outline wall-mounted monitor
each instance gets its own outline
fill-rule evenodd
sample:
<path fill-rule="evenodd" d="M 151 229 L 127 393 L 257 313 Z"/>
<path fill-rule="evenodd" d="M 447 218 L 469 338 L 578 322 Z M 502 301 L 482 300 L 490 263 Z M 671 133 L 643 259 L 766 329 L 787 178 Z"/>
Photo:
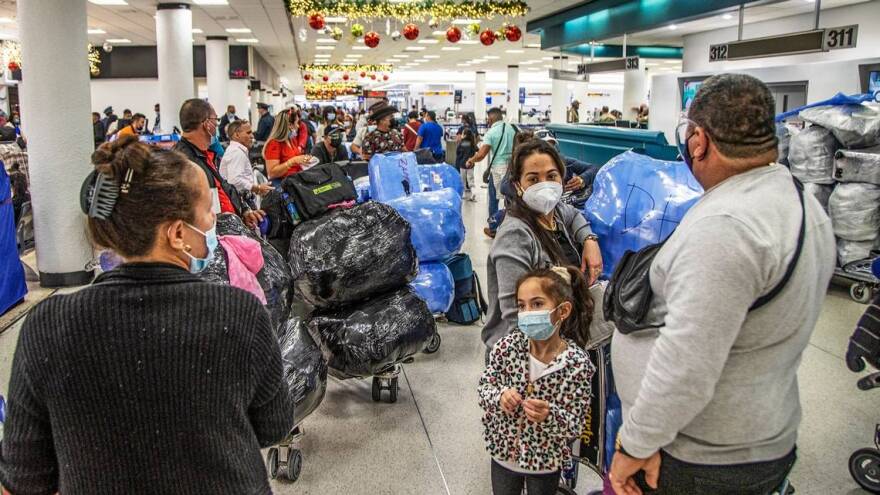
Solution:
<path fill-rule="evenodd" d="M 708 77 L 697 77 L 695 78 L 679 78 L 679 85 L 681 100 L 681 108 L 683 111 L 687 111 L 703 82 Z"/>
<path fill-rule="evenodd" d="M 861 89 L 862 93 L 875 93 L 880 91 L 880 64 L 864 64 L 859 66 L 859 70 Z"/>

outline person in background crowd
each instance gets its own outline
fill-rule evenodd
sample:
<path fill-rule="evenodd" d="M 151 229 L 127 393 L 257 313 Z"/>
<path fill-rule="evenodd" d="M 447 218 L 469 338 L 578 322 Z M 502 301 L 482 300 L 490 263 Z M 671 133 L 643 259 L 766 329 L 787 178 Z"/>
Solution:
<path fill-rule="evenodd" d="M 585 272 L 589 285 L 595 283 L 602 271 L 603 262 L 597 238 L 582 214 L 572 206 L 560 202 L 563 192 L 564 164 L 556 149 L 545 141 L 533 138 L 516 147 L 510 163 L 510 180 L 515 192 L 503 223 L 499 228 L 491 248 L 487 265 L 489 305 L 487 321 L 482 331 L 482 339 L 489 350 L 500 339 L 517 327 L 516 281 L 530 270 L 547 266 L 575 265 Z"/>
<path fill-rule="evenodd" d="M 706 192 L 690 210 L 654 258 L 649 271 L 654 300 L 650 309 L 664 326 L 626 334 L 614 332 L 612 351 L 613 374 L 623 409 L 623 419 L 610 472 L 611 485 L 618 494 L 633 495 L 652 487 L 658 493 L 765 495 L 772 492 L 786 479 L 796 460 L 796 436 L 801 417 L 797 371 L 819 315 L 835 265 L 834 236 L 829 218 L 813 195 L 803 193 L 787 168 L 774 163 L 778 157 L 774 99 L 766 84 L 749 75 L 724 74 L 704 80 L 677 132 L 680 154 Z"/>
<path fill-rule="evenodd" d="M 419 119 L 420 123 L 424 123 L 425 119 L 425 116 L 428 110 L 424 107 L 422 107 L 419 112 Z"/>
<path fill-rule="evenodd" d="M 239 119 L 229 123 L 227 129 L 230 140 L 226 151 L 220 163 L 220 174 L 241 194 L 245 195 L 250 193 L 260 196 L 264 196 L 274 189 L 270 184 L 257 184 L 255 173 L 249 158 L 249 151 L 254 143 L 253 132 L 248 121 Z"/>
<path fill-rule="evenodd" d="M 560 151 L 560 155 L 563 159 L 566 172 L 565 176 L 564 189 L 565 192 L 577 192 L 582 190 L 587 187 L 591 187 L 595 178 L 601 167 L 600 165 L 594 165 L 563 155 Z M 558 140 L 550 134 L 543 139 L 559 150 Z"/>
<path fill-rule="evenodd" d="M 117 139 L 127 135 L 138 135 L 142 134 L 145 128 L 146 118 L 143 114 L 137 113 L 132 116 L 130 120 L 130 124 L 120 129 L 117 134 Z M 123 122 L 121 118 L 119 122 Z"/>
<path fill-rule="evenodd" d="M 318 127 L 316 133 L 316 138 L 319 143 L 323 141 L 325 131 L 328 126 L 336 125 L 337 119 L 337 109 L 332 106 L 327 106 L 322 109 L 320 125 Z"/>
<path fill-rule="evenodd" d="M 346 113 L 343 122 L 342 126 L 346 132 L 346 140 L 350 142 L 354 139 L 357 132 L 354 124 L 357 120 L 355 116 L 350 113 Z"/>
<path fill-rule="evenodd" d="M 301 122 L 305 123 L 307 135 L 306 141 L 304 149 L 309 150 L 312 148 L 316 140 L 317 128 L 318 127 L 316 123 L 318 119 L 317 114 L 314 107 L 309 112 L 297 106 L 294 108 L 300 109 Z"/>
<path fill-rule="evenodd" d="M 335 125 L 330 125 L 324 132 L 324 136 L 321 142 L 312 148 L 311 155 L 319 159 L 318 164 L 328 163 L 342 161 L 349 161 L 349 156 L 347 150 L 343 142 L 344 133 L 344 129 Z"/>
<path fill-rule="evenodd" d="M 479 135 L 478 128 L 476 122 L 475 115 L 471 112 L 462 115 L 461 120 L 461 126 L 459 129 L 458 134 L 460 134 L 463 129 L 466 128 L 470 129 L 473 134 L 479 139 Z"/>
<path fill-rule="evenodd" d="M 123 117 L 111 123 L 107 131 L 107 137 L 109 138 L 117 135 L 118 132 L 127 127 L 131 124 L 132 118 L 132 112 L 128 109 L 124 109 L 123 113 Z"/>
<path fill-rule="evenodd" d="M 474 166 L 468 164 L 468 159 L 472 157 L 476 152 L 477 148 L 477 138 L 474 132 L 468 127 L 463 126 L 459 130 L 457 137 L 458 142 L 456 150 L 456 159 L 455 163 L 456 167 L 459 171 L 464 188 L 463 195 L 463 199 L 472 202 L 476 202 L 476 197 L 473 190 L 478 186 L 475 181 Z"/>
<path fill-rule="evenodd" d="M 219 137 L 220 141 L 228 141 L 232 138 L 228 134 L 226 129 L 229 124 L 240 119 L 236 114 L 236 109 L 234 105 L 228 105 L 226 113 L 221 117 L 219 129 Z"/>
<path fill-rule="evenodd" d="M 111 249 L 123 258 L 124 264 L 99 276 L 94 283 L 75 293 L 53 296 L 35 307 L 26 317 L 13 361 L 0 463 L 0 482 L 9 493 L 90 493 L 95 495 L 132 492 L 199 493 L 208 482 L 219 493 L 269 493 L 271 489 L 259 448 L 273 446 L 291 431 L 294 402 L 283 379 L 283 365 L 278 342 L 266 311 L 253 295 L 219 284 L 207 283 L 192 274 L 206 268 L 217 246 L 212 196 L 201 171 L 182 154 L 153 149 L 129 135 L 94 151 L 95 171 L 87 177 L 86 196 L 79 198 L 86 212 L 89 237 L 98 247 Z M 96 174 L 115 195 L 114 199 L 95 191 Z M 108 205 L 107 211 L 90 209 L 96 200 Z M 187 404 L 185 414 L 181 414 L 181 400 Z M 83 450 L 86 437 L 92 445 Z"/>
<path fill-rule="evenodd" d="M 22 171 L 12 171 L 9 175 L 12 193 L 12 201 L 14 213 L 14 221 L 16 226 L 18 225 L 21 217 L 23 203 L 31 201 L 29 190 L 28 178 Z"/>
<path fill-rule="evenodd" d="M 357 155 L 363 159 L 363 146 L 364 139 L 368 133 L 375 129 L 375 122 L 368 119 L 368 117 L 374 110 L 386 106 L 383 99 L 370 106 L 368 110 L 362 113 L 358 120 L 363 119 L 365 125 L 358 130 L 352 141 L 351 148 L 352 153 Z"/>
<path fill-rule="evenodd" d="M 503 196 L 500 189 L 501 183 L 507 173 L 508 165 L 512 152 L 514 139 L 517 132 L 516 127 L 503 121 L 503 114 L 500 108 L 494 107 L 489 110 L 487 120 L 490 129 L 483 138 L 483 143 L 477 153 L 466 162 L 470 167 L 489 156 L 489 218 L 493 218 L 499 210 L 499 204 Z M 494 237 L 495 233 L 490 226 L 484 229 L 487 236 Z"/>
<path fill-rule="evenodd" d="M 264 103 L 257 103 L 258 112 L 260 116 L 258 123 L 257 131 L 254 133 L 254 137 L 257 142 L 266 142 L 271 134 L 275 123 L 274 117 L 270 114 L 268 105 Z"/>
<path fill-rule="evenodd" d="M 102 124 L 100 114 L 96 112 L 92 112 L 93 129 L 94 141 L 95 149 L 106 140 L 106 136 L 103 123 Z"/>
<path fill-rule="evenodd" d="M 573 100 L 568 110 L 567 115 L 567 123 L 579 123 L 579 106 L 580 104 L 578 100 Z"/>
<path fill-rule="evenodd" d="M 445 162 L 445 155 L 442 142 L 444 134 L 443 127 L 436 122 L 436 114 L 433 110 L 425 113 L 425 122 L 419 127 L 418 132 L 415 149 L 427 148 L 431 150 L 434 159 L 437 163 L 441 163 Z"/>
<path fill-rule="evenodd" d="M 646 124 L 649 119 L 649 109 L 648 105 L 643 103 L 639 107 L 637 111 L 637 119 L 640 124 Z"/>
<path fill-rule="evenodd" d="M 603 106 L 601 109 L 598 120 L 598 122 L 614 122 L 618 119 L 610 112 L 608 106 Z"/>
<path fill-rule="evenodd" d="M 160 104 L 156 103 L 154 106 L 154 112 L 155 114 L 153 128 L 153 134 L 157 134 L 157 133 L 162 131 L 161 127 L 160 114 Z"/>
<path fill-rule="evenodd" d="M 591 401 L 591 379 L 596 369 L 585 350 L 590 340 L 590 328 L 594 306 L 586 281 L 577 267 L 556 267 L 529 271 L 516 281 L 517 327 L 490 351 L 489 359 L 478 386 L 479 403 L 483 411 L 484 436 L 491 458 L 491 478 L 493 495 L 521 495 L 525 486 L 529 495 L 556 495 L 562 470 L 572 461 L 570 442 L 581 434 Z"/>
<path fill-rule="evenodd" d="M 368 160 L 375 154 L 403 151 L 404 147 L 403 139 L 399 131 L 391 128 L 391 121 L 397 109 L 384 103 L 374 110 L 368 120 L 375 122 L 375 128 L 366 134 L 363 140 L 363 151 L 362 155 L 365 160 Z"/>
<path fill-rule="evenodd" d="M 112 106 L 108 106 L 103 110 L 104 117 L 101 121 L 104 129 L 105 136 L 107 136 L 111 125 L 119 118 L 114 114 Z"/>
<path fill-rule="evenodd" d="M 410 111 L 408 115 L 408 121 L 404 126 L 403 133 L 404 145 L 405 151 L 414 151 L 416 148 L 417 142 L 419 135 L 418 133 L 421 123 L 418 119 L 418 113 L 414 111 Z"/>
<path fill-rule="evenodd" d="M 299 172 L 303 169 L 303 165 L 309 163 L 312 157 L 304 152 L 306 148 L 308 136 L 308 127 L 301 119 L 301 113 L 295 108 L 280 111 L 276 116 L 271 135 L 265 143 L 263 149 L 263 157 L 265 161 L 268 178 L 280 185 L 280 181 L 284 178 Z"/>
<path fill-rule="evenodd" d="M 622 112 L 619 112 L 621 111 L 615 109 L 610 112 L 613 117 L 614 117 L 615 121 L 620 120 L 622 120 Z"/>
<path fill-rule="evenodd" d="M 175 145 L 173 149 L 183 154 L 199 167 L 205 175 L 212 195 L 214 213 L 233 213 L 241 217 L 247 226 L 253 228 L 265 217 L 264 212 L 252 209 L 233 186 L 227 182 L 219 172 L 219 161 L 215 153 L 209 149 L 211 141 L 215 134 L 219 121 L 212 106 L 204 100 L 197 98 L 186 100 L 180 109 L 179 121 L 183 131 L 181 138 Z"/>

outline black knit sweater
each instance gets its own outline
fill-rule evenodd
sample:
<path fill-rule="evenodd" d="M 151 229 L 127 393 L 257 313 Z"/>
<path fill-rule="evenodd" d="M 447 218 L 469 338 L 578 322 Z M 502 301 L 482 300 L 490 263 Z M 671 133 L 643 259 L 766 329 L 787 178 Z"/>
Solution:
<path fill-rule="evenodd" d="M 13 494 L 271 494 L 259 449 L 282 440 L 293 425 L 293 403 L 283 383 L 280 351 L 267 313 L 253 296 L 238 289 L 205 283 L 182 269 L 164 264 L 129 264 L 100 276 L 94 285 L 74 294 L 52 297 L 36 307 L 24 323 L 14 357 L 0 465 L 0 483 Z"/>

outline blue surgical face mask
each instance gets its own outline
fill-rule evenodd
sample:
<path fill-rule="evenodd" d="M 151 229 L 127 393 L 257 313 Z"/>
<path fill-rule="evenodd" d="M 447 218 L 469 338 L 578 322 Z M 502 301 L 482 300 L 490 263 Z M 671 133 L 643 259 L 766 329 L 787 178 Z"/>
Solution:
<path fill-rule="evenodd" d="M 377 126 L 375 125 L 368 125 L 367 127 L 367 131 L 370 132 L 372 132 L 376 130 L 377 128 Z"/>
<path fill-rule="evenodd" d="M 190 259 L 190 264 L 189 269 L 191 273 L 200 273 L 210 264 L 214 257 L 215 251 L 219 244 L 219 243 L 216 233 L 216 222 L 208 232 L 203 232 L 190 224 L 186 223 L 188 227 L 204 236 L 206 240 L 207 254 L 205 258 L 197 258 L 187 252 L 185 252 Z"/>
<path fill-rule="evenodd" d="M 524 311 L 518 313 L 518 328 L 530 339 L 542 341 L 549 339 L 558 327 L 552 323 L 550 315 L 560 307 L 558 306 L 552 310 Z"/>
<path fill-rule="evenodd" d="M 336 114 L 334 113 L 328 113 L 327 116 L 327 120 L 328 122 L 332 122 L 336 120 Z"/>

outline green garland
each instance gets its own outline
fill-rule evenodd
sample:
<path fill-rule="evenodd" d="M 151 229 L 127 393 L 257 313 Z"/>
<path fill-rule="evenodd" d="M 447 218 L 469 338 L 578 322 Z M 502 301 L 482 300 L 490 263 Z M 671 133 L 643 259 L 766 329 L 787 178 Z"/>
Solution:
<path fill-rule="evenodd" d="M 302 72 L 316 72 L 320 73 L 331 72 L 349 72 L 353 73 L 366 72 L 393 72 L 393 65 L 389 64 L 328 64 L 324 65 L 318 64 L 302 64 L 299 67 Z"/>
<path fill-rule="evenodd" d="M 403 3 L 393 3 L 388 0 L 286 0 L 289 12 L 294 16 L 307 16 L 318 13 L 327 16 L 342 16 L 354 18 L 394 18 L 402 20 L 427 19 L 431 18 L 439 20 L 466 18 L 489 19 L 497 16 L 510 17 L 523 17 L 530 9 L 524 0 L 484 1 L 466 0 L 462 1 L 446 0 L 437 1 L 425 0 Z"/>

